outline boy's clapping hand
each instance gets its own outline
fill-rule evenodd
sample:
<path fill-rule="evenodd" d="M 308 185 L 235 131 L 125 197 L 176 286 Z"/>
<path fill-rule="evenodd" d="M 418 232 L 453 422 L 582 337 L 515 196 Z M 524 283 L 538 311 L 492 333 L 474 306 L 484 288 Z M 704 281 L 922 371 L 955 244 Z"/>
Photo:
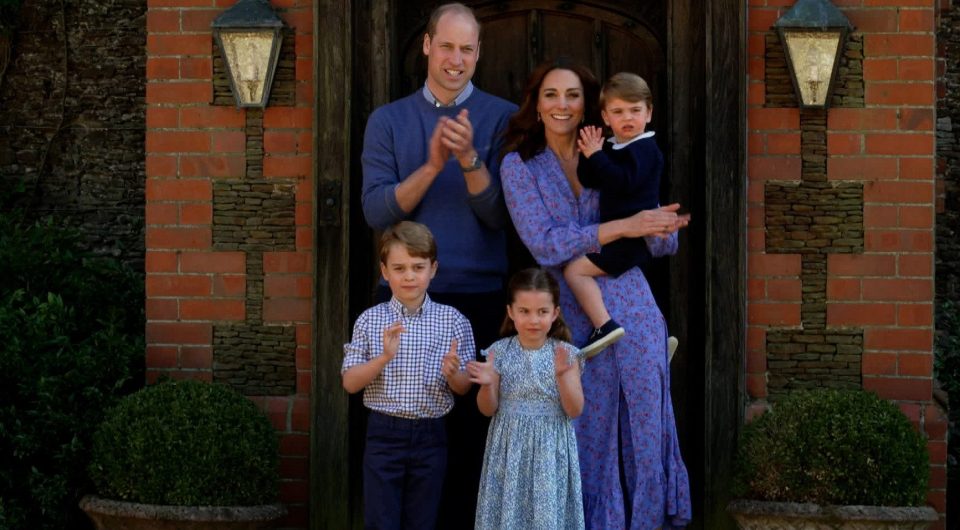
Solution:
<path fill-rule="evenodd" d="M 457 352 L 458 340 L 453 338 L 450 348 L 443 358 L 441 369 L 441 372 L 444 377 L 448 379 L 456 374 L 459 370 L 460 361 Z"/>
<path fill-rule="evenodd" d="M 395 322 L 385 329 L 383 333 L 383 356 L 385 357 L 385 361 L 388 362 L 393 359 L 399 350 L 400 340 L 400 335 L 405 331 L 401 322 Z"/>

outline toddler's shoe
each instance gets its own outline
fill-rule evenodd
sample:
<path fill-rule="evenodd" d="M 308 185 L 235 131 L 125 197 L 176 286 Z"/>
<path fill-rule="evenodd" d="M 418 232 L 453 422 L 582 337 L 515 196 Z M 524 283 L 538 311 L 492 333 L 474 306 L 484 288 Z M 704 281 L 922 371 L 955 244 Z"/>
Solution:
<path fill-rule="evenodd" d="M 625 334 L 625 330 L 615 320 L 611 319 L 599 328 L 595 329 L 588 340 L 586 345 L 580 350 L 586 359 L 594 357 L 605 348 L 613 344 L 622 338 Z"/>
<path fill-rule="evenodd" d="M 671 362 L 677 349 L 679 343 L 677 338 L 673 336 L 668 336 L 668 363 Z"/>

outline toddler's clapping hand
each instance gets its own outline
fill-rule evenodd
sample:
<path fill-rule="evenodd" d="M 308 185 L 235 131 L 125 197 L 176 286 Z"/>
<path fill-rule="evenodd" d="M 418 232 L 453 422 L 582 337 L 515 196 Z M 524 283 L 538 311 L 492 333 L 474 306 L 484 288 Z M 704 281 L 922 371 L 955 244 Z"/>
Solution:
<path fill-rule="evenodd" d="M 580 137 L 577 141 L 578 147 L 583 154 L 588 158 L 598 151 L 602 150 L 603 140 L 601 128 L 594 126 L 585 126 L 580 131 Z"/>

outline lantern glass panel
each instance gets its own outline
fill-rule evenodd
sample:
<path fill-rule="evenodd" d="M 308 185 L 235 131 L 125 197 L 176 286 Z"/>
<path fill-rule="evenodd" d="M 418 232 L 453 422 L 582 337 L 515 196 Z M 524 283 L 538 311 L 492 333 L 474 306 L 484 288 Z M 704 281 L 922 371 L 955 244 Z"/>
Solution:
<path fill-rule="evenodd" d="M 822 107 L 826 105 L 840 41 L 841 31 L 816 31 L 791 30 L 783 32 L 798 89 L 804 106 Z"/>
<path fill-rule="evenodd" d="M 242 106 L 262 105 L 272 54 L 274 42 L 274 30 L 265 30 L 263 31 L 221 31 L 221 40 L 225 59 L 228 65 L 233 82 L 233 86 Z"/>

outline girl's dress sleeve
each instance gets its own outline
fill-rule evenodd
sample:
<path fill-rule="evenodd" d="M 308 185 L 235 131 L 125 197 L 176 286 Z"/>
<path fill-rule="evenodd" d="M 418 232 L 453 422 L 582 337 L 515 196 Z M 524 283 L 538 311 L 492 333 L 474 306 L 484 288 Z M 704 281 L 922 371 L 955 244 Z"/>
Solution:
<path fill-rule="evenodd" d="M 531 168 L 538 172 L 547 170 L 532 160 L 524 163 L 517 153 L 510 153 L 504 158 L 500 171 L 506 205 L 520 238 L 541 266 L 558 266 L 587 253 L 599 251 L 598 224 L 580 225 L 577 215 L 578 209 L 569 190 L 560 189 L 559 184 L 567 185 L 565 180 L 551 179 L 549 175 L 535 175 Z"/>

